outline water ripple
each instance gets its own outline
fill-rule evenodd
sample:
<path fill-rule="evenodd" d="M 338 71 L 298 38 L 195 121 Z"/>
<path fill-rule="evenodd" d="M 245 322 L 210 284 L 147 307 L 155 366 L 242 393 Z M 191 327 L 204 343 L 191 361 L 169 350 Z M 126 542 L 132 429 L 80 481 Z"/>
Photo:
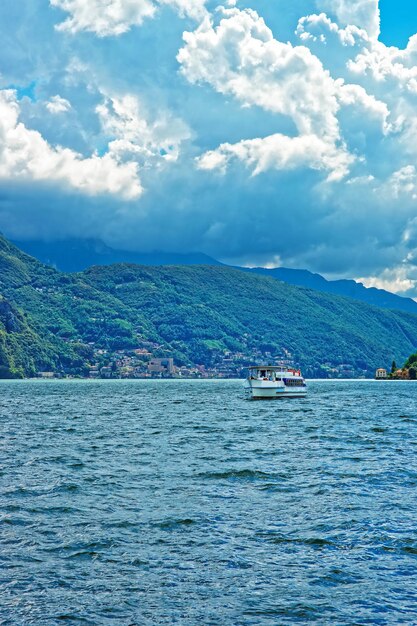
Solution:
<path fill-rule="evenodd" d="M 417 411 L 414 385 L 370 382 L 311 382 L 308 399 L 257 404 L 245 401 L 239 381 L 12 381 L 0 383 L 0 503 L 0 624 L 6 626 L 53 626 L 63 623 L 120 626 L 281 626 L 299 624 L 388 625 L 417 624 L 417 529 L 415 524 L 417 472 Z"/>

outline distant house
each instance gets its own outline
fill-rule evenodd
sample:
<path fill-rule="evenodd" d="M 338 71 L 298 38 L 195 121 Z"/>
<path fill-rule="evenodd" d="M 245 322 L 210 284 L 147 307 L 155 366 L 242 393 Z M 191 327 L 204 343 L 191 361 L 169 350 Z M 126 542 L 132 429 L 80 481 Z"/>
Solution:
<path fill-rule="evenodd" d="M 54 372 L 51 372 L 46 371 L 42 372 L 38 372 L 37 376 L 40 378 L 48 378 L 46 379 L 54 378 L 55 376 Z"/>
<path fill-rule="evenodd" d="M 383 368 L 378 368 L 376 371 L 375 378 L 378 379 L 386 379 L 387 377 L 387 370 Z"/>
<path fill-rule="evenodd" d="M 101 368 L 100 373 L 102 378 L 111 378 L 112 376 L 112 368 L 108 366 L 105 366 Z"/>
<path fill-rule="evenodd" d="M 149 362 L 148 367 L 148 372 L 152 373 L 159 374 L 165 373 L 170 375 L 174 373 L 174 363 L 173 358 L 154 358 Z"/>

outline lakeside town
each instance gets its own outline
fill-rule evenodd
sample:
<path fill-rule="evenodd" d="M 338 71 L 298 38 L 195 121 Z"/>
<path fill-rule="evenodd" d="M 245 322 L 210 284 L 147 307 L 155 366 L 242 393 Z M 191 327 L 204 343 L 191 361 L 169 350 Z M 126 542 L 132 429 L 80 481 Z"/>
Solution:
<path fill-rule="evenodd" d="M 133 349 L 125 349 L 113 350 L 97 348 L 94 344 L 90 344 L 91 356 L 89 364 L 86 368 L 84 376 L 74 376 L 95 379 L 146 379 L 159 378 L 222 379 L 243 378 L 247 376 L 248 367 L 261 362 L 289 368 L 300 368 L 300 364 L 295 359 L 291 352 L 283 348 L 280 353 L 263 352 L 254 348 L 250 353 L 227 351 L 215 353 L 212 365 L 196 364 L 181 365 L 177 363 L 171 353 L 162 346 L 150 341 L 142 341 L 140 347 Z M 335 365 L 330 363 L 323 363 L 320 368 L 321 378 L 353 378 L 359 376 L 366 377 L 366 370 L 359 371 L 350 364 Z M 74 377 L 73 373 L 63 370 L 59 372 L 43 371 L 37 373 L 38 378 L 57 378 Z"/>
<path fill-rule="evenodd" d="M 150 341 L 143 341 L 140 348 L 130 349 L 108 350 L 91 346 L 92 356 L 84 377 L 94 379 L 136 379 L 159 378 L 194 378 L 198 379 L 219 378 L 244 378 L 247 374 L 247 368 L 257 362 L 267 359 L 278 365 L 289 367 L 295 366 L 291 353 L 284 351 L 279 355 L 265 354 L 258 350 L 253 350 L 250 355 L 239 352 L 227 351 L 216 353 L 213 363 L 210 367 L 203 364 L 196 364 L 178 365 L 171 353 L 162 346 Z M 73 377 L 68 372 L 38 372 L 38 378 L 52 378 Z M 160 356 L 161 352 L 166 354 Z"/>
<path fill-rule="evenodd" d="M 36 377 L 45 379 L 62 378 L 114 379 L 226 379 L 246 378 L 249 367 L 260 363 L 266 363 L 276 366 L 300 369 L 300 365 L 291 352 L 284 348 L 279 353 L 263 352 L 257 349 L 252 349 L 247 353 L 223 350 L 215 353 L 210 367 L 204 364 L 177 364 L 168 347 L 150 341 L 141 341 L 140 347 L 114 350 L 97 347 L 93 342 L 89 344 L 90 358 L 83 375 L 64 370 L 58 371 L 39 371 Z M 380 367 L 376 369 L 374 377 L 378 380 L 415 380 L 417 376 L 417 354 L 412 354 L 404 366 L 399 368 L 394 360 L 389 369 Z M 367 370 L 359 370 L 350 364 L 336 365 L 325 361 L 320 367 L 320 376 L 310 376 L 314 378 L 343 379 L 373 377 Z"/>

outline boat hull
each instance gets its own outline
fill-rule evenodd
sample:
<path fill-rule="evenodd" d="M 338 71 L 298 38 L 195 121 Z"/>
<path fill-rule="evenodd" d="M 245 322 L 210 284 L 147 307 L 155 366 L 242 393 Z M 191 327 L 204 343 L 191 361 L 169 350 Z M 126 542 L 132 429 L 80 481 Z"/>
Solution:
<path fill-rule="evenodd" d="M 302 392 L 296 392 L 298 393 L 291 392 L 273 393 L 275 394 L 262 392 L 254 391 L 256 392 L 249 392 L 248 397 L 252 400 L 273 400 L 289 398 L 301 398 L 306 397 L 307 393 L 306 391 Z"/>
<path fill-rule="evenodd" d="M 273 384 L 273 383 L 256 384 L 257 380 L 254 384 L 247 383 L 246 389 L 249 399 L 258 400 L 267 400 L 289 398 L 301 398 L 307 396 L 307 391 L 306 387 L 294 388 L 296 387 L 289 387 L 282 385 Z"/>

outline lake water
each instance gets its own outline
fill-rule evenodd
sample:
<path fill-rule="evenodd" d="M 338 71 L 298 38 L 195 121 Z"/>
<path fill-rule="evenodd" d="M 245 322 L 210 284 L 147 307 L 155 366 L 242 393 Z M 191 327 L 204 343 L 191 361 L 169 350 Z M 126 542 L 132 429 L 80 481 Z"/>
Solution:
<path fill-rule="evenodd" d="M 336 381 L 309 383 L 309 398 L 268 402 L 246 402 L 240 381 L 14 381 L 0 383 L 1 449 L 0 624 L 24 626 L 61 624 L 128 625 L 234 626 L 304 624 L 349 625 L 417 624 L 417 384 L 404 382 Z"/>

